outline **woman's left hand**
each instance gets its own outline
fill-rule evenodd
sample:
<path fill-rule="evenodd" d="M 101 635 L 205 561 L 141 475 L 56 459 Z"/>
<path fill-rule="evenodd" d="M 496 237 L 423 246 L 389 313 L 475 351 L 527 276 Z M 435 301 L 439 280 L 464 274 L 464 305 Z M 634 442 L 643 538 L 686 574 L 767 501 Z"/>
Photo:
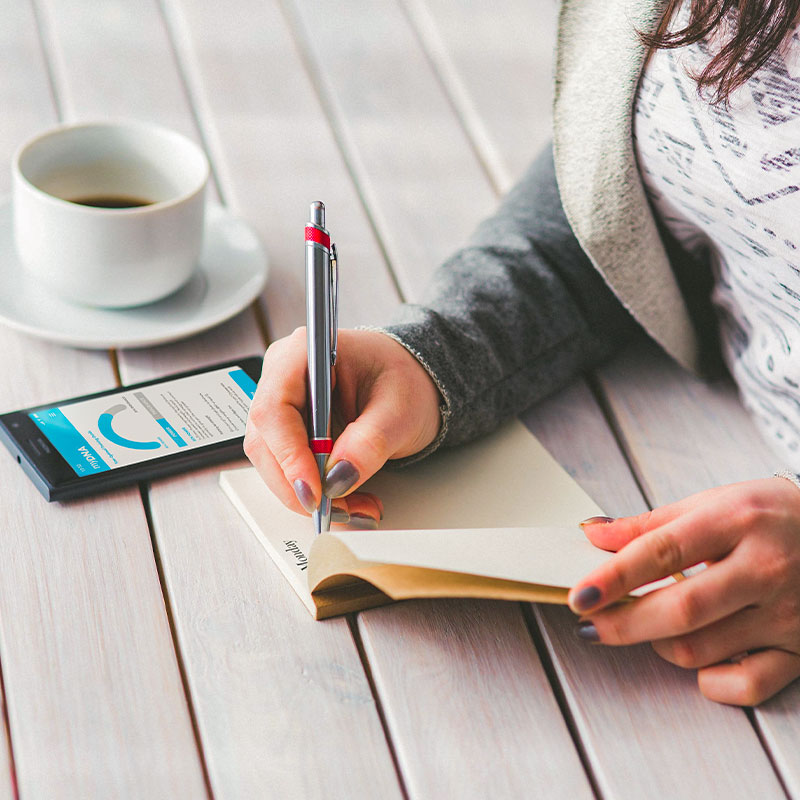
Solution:
<path fill-rule="evenodd" d="M 622 645 L 649 641 L 660 656 L 681 667 L 697 668 L 700 691 L 711 700 L 736 705 L 757 705 L 800 676 L 800 489 L 785 478 L 775 477 L 711 489 L 638 516 L 608 521 L 604 518 L 593 518 L 582 525 L 595 546 L 620 552 L 573 588 L 568 599 L 572 609 L 583 616 L 578 632 L 582 638 L 608 645 Z M 608 607 L 638 587 L 702 562 L 709 566 L 693 576 L 628 603 Z"/>

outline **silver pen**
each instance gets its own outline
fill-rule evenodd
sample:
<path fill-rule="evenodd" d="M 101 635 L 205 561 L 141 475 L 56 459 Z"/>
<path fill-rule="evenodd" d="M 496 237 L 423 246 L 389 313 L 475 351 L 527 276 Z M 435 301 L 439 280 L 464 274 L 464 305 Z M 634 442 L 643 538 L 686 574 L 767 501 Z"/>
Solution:
<path fill-rule="evenodd" d="M 310 218 L 305 227 L 307 340 L 309 395 L 309 443 L 317 463 L 321 480 L 324 480 L 328 457 L 332 449 L 331 426 L 332 387 L 331 368 L 335 363 L 338 327 L 338 283 L 336 249 L 325 226 L 325 205 L 317 200 L 310 207 Z M 319 508 L 312 515 L 316 534 L 330 530 L 331 500 L 322 493 Z"/>

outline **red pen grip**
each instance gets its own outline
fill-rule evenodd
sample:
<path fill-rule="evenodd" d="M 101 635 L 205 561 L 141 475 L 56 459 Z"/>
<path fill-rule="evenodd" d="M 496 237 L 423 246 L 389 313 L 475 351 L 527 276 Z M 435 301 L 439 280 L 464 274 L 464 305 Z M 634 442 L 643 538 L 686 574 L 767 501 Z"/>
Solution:
<path fill-rule="evenodd" d="M 305 241 L 311 241 L 320 244 L 329 249 L 330 249 L 330 239 L 329 235 L 313 225 L 306 225 L 305 230 Z"/>

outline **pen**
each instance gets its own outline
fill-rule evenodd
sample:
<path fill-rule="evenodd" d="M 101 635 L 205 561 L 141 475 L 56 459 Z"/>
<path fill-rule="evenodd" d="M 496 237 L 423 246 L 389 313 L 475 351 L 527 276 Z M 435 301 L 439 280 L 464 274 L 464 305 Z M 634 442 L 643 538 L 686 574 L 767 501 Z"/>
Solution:
<path fill-rule="evenodd" d="M 331 427 L 331 409 L 332 393 L 331 370 L 336 358 L 338 319 L 338 285 L 336 249 L 325 226 L 325 205 L 317 200 L 310 205 L 310 220 L 305 227 L 307 342 L 309 392 L 309 443 L 317 463 L 321 480 L 324 480 L 327 461 L 332 448 Z M 316 534 L 330 530 L 331 500 L 323 492 L 318 509 L 312 515 Z"/>

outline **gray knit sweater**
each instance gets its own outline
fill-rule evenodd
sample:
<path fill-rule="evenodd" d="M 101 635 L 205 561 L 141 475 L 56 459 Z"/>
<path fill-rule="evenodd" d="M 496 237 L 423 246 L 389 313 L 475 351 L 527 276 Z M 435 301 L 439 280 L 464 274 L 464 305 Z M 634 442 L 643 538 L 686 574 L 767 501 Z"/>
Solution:
<path fill-rule="evenodd" d="M 495 215 L 481 223 L 468 244 L 444 263 L 435 273 L 421 303 L 403 305 L 396 319 L 382 330 L 398 340 L 422 362 L 438 386 L 443 397 L 441 432 L 435 443 L 409 461 L 424 456 L 440 445 L 453 445 L 481 435 L 561 387 L 580 372 L 594 368 L 633 338 L 644 334 L 583 253 L 565 217 L 557 188 L 551 151 L 548 147 L 536 160 L 518 185 L 506 196 Z"/>

